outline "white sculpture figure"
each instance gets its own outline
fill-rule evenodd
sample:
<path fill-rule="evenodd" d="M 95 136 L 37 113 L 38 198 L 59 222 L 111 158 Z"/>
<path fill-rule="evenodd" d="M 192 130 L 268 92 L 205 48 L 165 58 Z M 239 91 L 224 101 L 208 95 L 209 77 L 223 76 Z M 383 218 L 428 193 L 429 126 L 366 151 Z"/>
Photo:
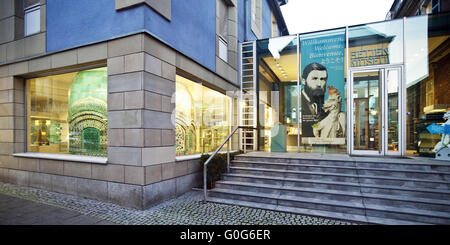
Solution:
<path fill-rule="evenodd" d="M 450 160 L 450 134 L 446 134 L 444 131 L 441 138 L 441 141 L 436 144 L 433 150 L 436 154 L 436 159 L 441 160 Z M 443 117 L 446 121 L 443 126 L 447 125 L 447 127 L 450 127 L 450 111 L 449 111 L 445 113 Z"/>
<path fill-rule="evenodd" d="M 341 103 L 342 99 L 340 94 L 338 90 L 332 86 L 328 86 L 328 99 L 324 102 L 323 107 L 324 112 L 329 114 L 325 118 L 318 123 L 313 126 L 313 133 L 315 137 L 326 138 L 340 138 L 345 137 L 346 122 L 345 121 L 345 113 L 341 111 Z"/>

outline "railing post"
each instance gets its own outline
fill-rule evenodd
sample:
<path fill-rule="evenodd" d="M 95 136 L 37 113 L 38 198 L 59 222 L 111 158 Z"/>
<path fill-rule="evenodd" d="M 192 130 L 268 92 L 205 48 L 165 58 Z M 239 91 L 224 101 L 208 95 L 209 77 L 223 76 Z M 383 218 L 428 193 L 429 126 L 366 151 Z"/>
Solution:
<path fill-rule="evenodd" d="M 203 181 L 204 187 L 203 185 L 204 193 L 204 199 L 203 203 L 206 204 L 207 198 L 207 172 L 206 174 L 207 170 L 207 166 L 205 163 L 203 171 Z"/>
<path fill-rule="evenodd" d="M 230 159 L 230 139 L 227 144 L 227 171 L 229 174 Z"/>

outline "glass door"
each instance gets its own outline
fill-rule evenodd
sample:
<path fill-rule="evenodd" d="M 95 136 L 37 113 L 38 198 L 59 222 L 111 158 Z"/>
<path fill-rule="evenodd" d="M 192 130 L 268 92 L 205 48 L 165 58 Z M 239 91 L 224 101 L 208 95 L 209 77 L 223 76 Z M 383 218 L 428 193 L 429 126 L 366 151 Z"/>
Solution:
<path fill-rule="evenodd" d="M 382 68 L 366 70 L 357 70 L 351 72 L 351 106 L 351 126 L 349 142 L 351 145 L 350 154 L 361 155 L 400 155 L 401 129 L 400 113 L 401 113 L 400 87 L 401 83 L 401 67 L 395 67 L 391 68 Z"/>

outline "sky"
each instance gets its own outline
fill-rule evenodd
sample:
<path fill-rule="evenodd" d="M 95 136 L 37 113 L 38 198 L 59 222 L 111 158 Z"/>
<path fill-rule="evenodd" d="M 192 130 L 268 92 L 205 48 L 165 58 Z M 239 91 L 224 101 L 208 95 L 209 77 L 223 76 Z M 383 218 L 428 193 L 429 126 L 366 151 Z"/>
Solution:
<path fill-rule="evenodd" d="M 386 15 L 395 0 L 289 0 L 287 4 L 281 7 L 282 12 L 290 34 L 292 34 L 308 32 L 347 26 L 385 20 Z"/>

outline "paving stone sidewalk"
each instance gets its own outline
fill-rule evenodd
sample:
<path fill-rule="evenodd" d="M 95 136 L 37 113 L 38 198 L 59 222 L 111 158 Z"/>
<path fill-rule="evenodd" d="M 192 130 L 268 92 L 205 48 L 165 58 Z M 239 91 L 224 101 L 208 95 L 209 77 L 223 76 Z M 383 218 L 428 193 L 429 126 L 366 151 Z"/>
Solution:
<path fill-rule="evenodd" d="M 70 224 L 77 225 L 106 225 L 111 224 L 134 225 L 252 225 L 348 225 L 353 224 L 348 222 L 292 214 L 238 206 L 209 203 L 203 204 L 201 191 L 191 191 L 179 197 L 165 202 L 144 211 L 123 207 L 115 204 L 82 198 L 38 189 L 7 184 L 0 182 L 0 224 L 4 225 L 8 224 L 12 225 L 35 224 L 66 225 Z"/>

